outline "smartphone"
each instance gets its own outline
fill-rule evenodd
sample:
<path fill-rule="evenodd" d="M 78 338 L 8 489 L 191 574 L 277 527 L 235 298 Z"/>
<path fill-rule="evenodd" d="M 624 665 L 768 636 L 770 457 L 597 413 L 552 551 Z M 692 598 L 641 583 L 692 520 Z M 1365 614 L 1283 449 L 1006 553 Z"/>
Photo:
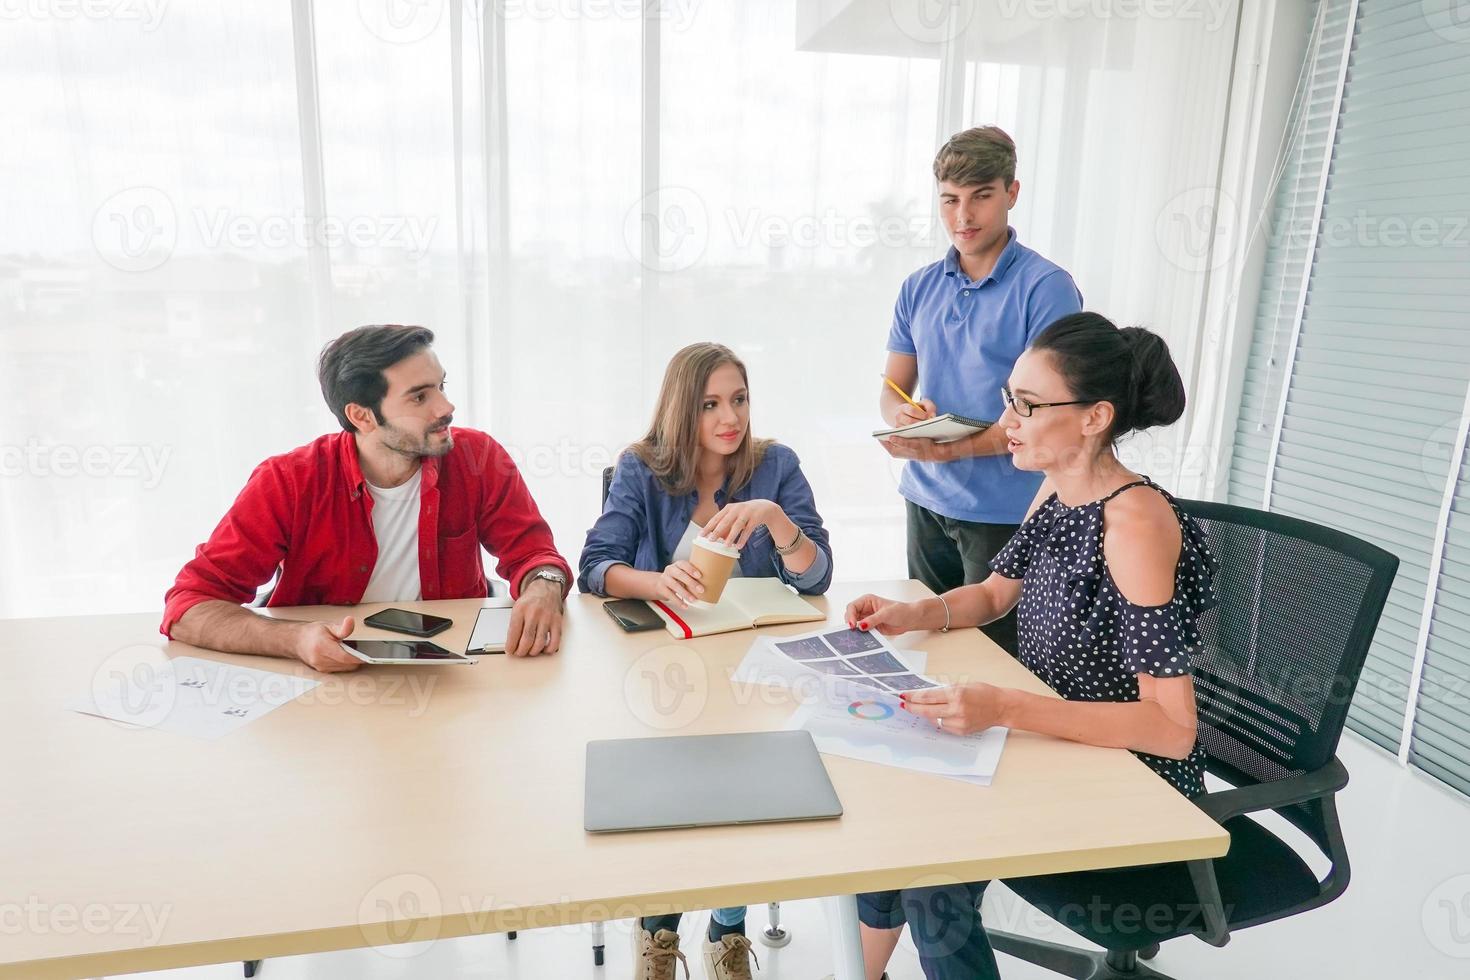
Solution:
<path fill-rule="evenodd" d="M 365 618 L 363 622 L 366 626 L 419 637 L 430 637 L 446 630 L 453 624 L 451 619 L 389 607 Z"/>
<path fill-rule="evenodd" d="M 664 622 L 645 601 L 633 599 L 615 599 L 603 602 L 603 608 L 625 632 L 636 632 L 664 628 Z"/>

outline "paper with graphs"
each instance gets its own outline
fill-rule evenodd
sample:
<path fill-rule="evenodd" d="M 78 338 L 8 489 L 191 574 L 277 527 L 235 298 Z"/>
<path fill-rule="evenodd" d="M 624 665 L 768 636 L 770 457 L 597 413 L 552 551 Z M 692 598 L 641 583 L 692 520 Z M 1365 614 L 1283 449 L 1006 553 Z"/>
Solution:
<path fill-rule="evenodd" d="M 91 690 L 66 706 L 76 712 L 103 717 L 131 728 L 148 728 L 205 739 L 216 739 L 231 733 L 320 685 L 317 680 L 187 656 L 169 658 L 160 651 L 146 651 L 127 657 L 115 655 L 103 663 L 93 676 Z"/>
<path fill-rule="evenodd" d="M 787 723 L 787 728 L 809 730 L 820 752 L 988 785 L 997 768 L 1008 729 L 998 726 L 965 737 L 944 732 L 931 721 L 910 714 L 889 697 L 856 697 L 844 705 L 812 700 L 800 706 Z"/>
<path fill-rule="evenodd" d="M 944 732 L 932 721 L 915 716 L 902 708 L 901 693 L 938 688 L 940 683 L 922 673 L 928 657 L 920 652 L 898 650 L 883 634 L 841 628 L 787 637 L 760 637 L 731 676 L 732 681 L 771 684 L 793 690 L 801 704 L 786 726 L 809 731 L 821 752 L 988 785 L 998 764 L 1008 730 L 998 726 L 966 737 Z"/>

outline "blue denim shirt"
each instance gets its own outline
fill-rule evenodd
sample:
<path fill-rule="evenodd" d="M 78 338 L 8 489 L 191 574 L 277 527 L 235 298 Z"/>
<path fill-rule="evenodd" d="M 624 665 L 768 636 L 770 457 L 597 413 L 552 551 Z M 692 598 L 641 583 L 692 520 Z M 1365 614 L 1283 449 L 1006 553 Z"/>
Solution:
<path fill-rule="evenodd" d="M 645 463 L 633 453 L 624 452 L 617 464 L 602 514 L 589 531 L 580 559 L 578 585 L 581 592 L 605 595 L 606 571 L 615 564 L 626 564 L 640 571 L 660 572 L 669 565 L 672 555 L 688 528 L 698 501 L 697 490 L 681 496 L 669 495 Z M 811 566 L 798 576 L 785 568 L 765 527 L 758 528 L 747 542 L 738 560 L 744 577 L 776 577 L 805 594 L 823 594 L 830 584 L 832 568 L 830 542 L 795 451 L 774 442 L 768 447 L 749 484 L 729 498 L 724 487 L 714 494 L 718 508 L 729 503 L 761 498 L 774 501 L 819 549 Z"/>

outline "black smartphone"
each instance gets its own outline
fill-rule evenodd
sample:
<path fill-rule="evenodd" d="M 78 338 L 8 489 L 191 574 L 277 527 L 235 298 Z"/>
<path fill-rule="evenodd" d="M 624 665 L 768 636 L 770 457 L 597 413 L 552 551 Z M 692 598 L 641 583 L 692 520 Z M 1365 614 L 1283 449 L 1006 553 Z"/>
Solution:
<path fill-rule="evenodd" d="M 442 632 L 452 625 L 451 619 L 389 607 L 365 618 L 363 622 L 365 626 L 421 637 L 430 637 Z"/>
<path fill-rule="evenodd" d="M 652 608 L 642 600 L 630 599 L 615 599 L 603 602 L 603 608 L 625 632 L 637 632 L 663 628 L 664 622 Z"/>

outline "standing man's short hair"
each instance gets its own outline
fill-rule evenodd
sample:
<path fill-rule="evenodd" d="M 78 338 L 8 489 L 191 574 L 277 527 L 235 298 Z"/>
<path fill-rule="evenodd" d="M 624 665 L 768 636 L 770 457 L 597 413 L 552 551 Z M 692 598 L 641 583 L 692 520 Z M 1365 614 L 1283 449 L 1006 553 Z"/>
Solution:
<path fill-rule="evenodd" d="M 357 431 L 344 411 L 349 404 L 357 404 L 370 409 L 380 424 L 385 421 L 380 410 L 389 385 L 383 371 L 432 344 L 434 340 L 433 331 L 421 326 L 395 325 L 367 325 L 348 331 L 331 342 L 323 349 L 318 364 L 318 378 L 324 398 L 345 431 Z"/>
<path fill-rule="evenodd" d="M 984 126 L 968 129 L 952 136 L 939 150 L 934 160 L 933 171 L 937 182 L 950 182 L 962 187 L 982 185 L 1001 178 L 1007 190 L 1015 179 L 1016 163 L 1016 147 L 1011 137 L 997 126 Z"/>

